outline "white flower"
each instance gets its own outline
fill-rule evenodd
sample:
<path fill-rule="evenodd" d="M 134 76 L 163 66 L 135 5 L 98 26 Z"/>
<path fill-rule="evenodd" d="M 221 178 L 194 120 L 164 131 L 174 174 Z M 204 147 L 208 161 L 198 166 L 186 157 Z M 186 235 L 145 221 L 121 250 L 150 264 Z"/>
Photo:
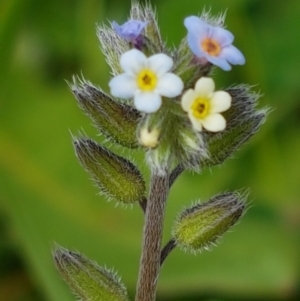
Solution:
<path fill-rule="evenodd" d="M 194 128 L 198 131 L 202 131 L 202 127 L 211 132 L 216 132 L 224 130 L 226 126 L 226 121 L 224 117 L 218 113 L 225 111 L 230 108 L 231 104 L 231 97 L 228 92 L 222 91 L 218 91 L 214 92 L 215 86 L 214 81 L 210 78 L 202 77 L 196 82 L 195 89 L 190 89 L 186 91 L 182 97 L 181 103 L 183 110 L 187 112 L 190 120 Z"/>
<path fill-rule="evenodd" d="M 121 55 L 120 64 L 125 73 L 115 76 L 109 83 L 109 86 L 111 90 L 111 94 L 116 97 L 125 98 L 134 98 L 134 104 L 137 110 L 147 113 L 152 113 L 157 111 L 160 107 L 162 103 L 161 95 L 169 98 L 179 96 L 183 89 L 183 81 L 176 75 L 169 72 L 173 65 L 173 60 L 167 55 L 162 53 L 156 54 L 148 58 L 140 51 L 136 49 L 133 49 Z"/>

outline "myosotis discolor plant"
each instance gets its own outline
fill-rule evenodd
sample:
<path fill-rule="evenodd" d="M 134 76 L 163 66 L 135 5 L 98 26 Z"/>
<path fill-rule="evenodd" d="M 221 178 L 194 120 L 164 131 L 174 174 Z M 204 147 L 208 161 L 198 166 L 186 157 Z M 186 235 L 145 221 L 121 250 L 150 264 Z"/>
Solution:
<path fill-rule="evenodd" d="M 174 223 L 171 238 L 166 245 L 162 247 L 162 237 L 166 203 L 170 189 L 178 176 L 185 170 L 199 171 L 221 164 L 228 158 L 258 130 L 265 120 L 268 109 L 256 109 L 259 94 L 253 93 L 248 85 L 241 84 L 219 91 L 210 75 L 215 66 L 227 71 L 231 69 L 231 65 L 245 64 L 245 57 L 232 43 L 235 37 L 228 30 L 224 29 L 224 15 L 214 18 L 205 12 L 199 17 L 189 16 L 183 21 L 188 33 L 178 47 L 173 49 L 167 48 L 161 37 L 154 12 L 149 3 L 143 6 L 133 1 L 129 20 L 122 25 L 112 22 L 110 26 L 100 25 L 97 32 L 102 50 L 111 69 L 112 78 L 109 83 L 111 96 L 84 79 L 75 78 L 70 87 L 77 100 L 80 107 L 92 120 L 97 129 L 111 142 L 126 148 L 143 150 L 151 175 L 149 186 L 135 164 L 87 137 L 74 138 L 75 152 L 81 164 L 90 174 L 105 197 L 124 204 L 139 204 L 144 214 L 143 244 L 135 298 L 136 301 L 154 301 L 156 297 L 156 287 L 161 265 L 175 247 L 195 253 L 208 248 L 217 242 L 218 238 L 237 222 L 244 212 L 246 193 L 236 192 L 220 193 L 206 202 L 196 203 L 179 214 Z M 70 251 L 58 246 L 54 251 L 55 263 L 60 273 L 76 295 L 84 301 L 90 300 L 120 301 L 129 299 L 126 287 L 112 271 L 98 265 L 77 252 Z"/>

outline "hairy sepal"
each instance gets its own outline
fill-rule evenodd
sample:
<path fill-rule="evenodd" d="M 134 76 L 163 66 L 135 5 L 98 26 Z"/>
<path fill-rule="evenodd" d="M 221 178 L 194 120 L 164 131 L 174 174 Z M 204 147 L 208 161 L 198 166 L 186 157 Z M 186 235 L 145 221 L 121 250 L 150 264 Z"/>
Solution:
<path fill-rule="evenodd" d="M 106 196 L 109 200 L 114 199 L 124 204 L 130 204 L 144 200 L 145 189 L 146 191 L 144 180 L 140 172 L 135 165 L 128 160 L 118 156 L 99 144 L 92 140 L 87 138 L 79 138 L 74 140 L 74 146 L 76 155 L 83 166 L 91 175 L 96 184 L 100 188 L 100 192 Z"/>
<path fill-rule="evenodd" d="M 243 195 L 238 192 L 229 192 L 227 193 L 220 194 L 212 198 L 207 202 L 194 205 L 189 208 L 184 210 L 178 217 L 173 227 L 173 236 L 177 244 L 181 249 L 195 253 L 209 248 L 211 245 L 215 244 L 219 237 L 227 231 L 232 226 L 237 222 L 242 215 L 245 209 L 245 195 Z"/>
<path fill-rule="evenodd" d="M 230 109 L 223 114 L 227 122 L 225 130 L 218 133 L 210 133 L 206 132 L 205 136 L 210 156 L 209 158 L 202 158 L 201 163 L 202 168 L 205 167 L 211 167 L 222 163 L 236 151 L 257 132 L 265 121 L 269 110 L 265 108 L 261 109 L 256 109 L 257 102 L 259 95 L 250 91 L 250 87 L 246 85 L 239 85 L 225 90 L 232 96 L 232 104 Z"/>
<path fill-rule="evenodd" d="M 82 80 L 78 85 L 74 78 L 74 83 L 70 87 L 77 100 L 80 107 L 92 120 L 97 129 L 107 138 L 123 146 L 130 148 L 134 148 L 138 147 L 136 129 L 141 116 L 137 110 L 124 104 L 119 103 L 89 82 Z"/>
<path fill-rule="evenodd" d="M 75 295 L 82 299 L 79 300 L 86 301 L 129 301 L 128 294 L 126 288 L 117 275 L 112 271 L 104 267 L 100 267 L 97 263 L 93 262 L 78 252 L 73 252 L 59 246 L 57 246 L 53 253 L 55 264 L 60 274 L 73 291 Z"/>

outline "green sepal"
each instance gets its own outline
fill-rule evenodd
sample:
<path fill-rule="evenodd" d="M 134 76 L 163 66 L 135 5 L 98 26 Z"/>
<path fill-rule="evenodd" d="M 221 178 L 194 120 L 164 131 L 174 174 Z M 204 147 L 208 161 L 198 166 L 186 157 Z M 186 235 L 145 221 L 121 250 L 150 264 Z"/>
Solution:
<path fill-rule="evenodd" d="M 59 246 L 57 246 L 53 253 L 56 266 L 59 272 L 76 296 L 78 296 L 83 301 L 129 301 L 128 293 L 126 288 L 117 275 L 112 271 L 98 265 L 79 253 L 70 251 Z"/>
<path fill-rule="evenodd" d="M 196 252 L 202 251 L 204 249 L 208 249 L 211 245 L 215 244 L 218 238 L 237 222 L 244 212 L 245 208 L 244 196 L 237 192 L 232 193 L 228 192 L 216 196 L 212 198 L 207 202 L 194 205 L 189 208 L 184 210 L 179 216 L 173 226 L 173 237 L 180 248 L 187 251 Z"/>
<path fill-rule="evenodd" d="M 136 202 L 143 201 L 146 189 L 144 180 L 140 172 L 135 165 L 128 160 L 116 155 L 104 147 L 98 144 L 92 140 L 87 138 L 74 139 L 74 144 L 75 152 L 79 160 L 85 169 L 89 172 L 99 188 L 101 193 L 105 195 L 109 199 L 114 199 L 124 204 L 130 204 Z"/>
<path fill-rule="evenodd" d="M 74 83 L 71 87 L 72 91 L 76 98 L 80 107 L 92 120 L 94 124 L 102 134 L 104 134 L 106 138 L 110 139 L 119 144 L 129 148 L 135 148 L 138 146 L 136 134 L 136 130 L 141 116 L 137 110 L 129 106 L 117 102 L 101 90 L 97 88 L 88 81 L 82 81 L 78 85 L 75 80 Z"/>
<path fill-rule="evenodd" d="M 205 167 L 211 167 L 223 163 L 228 158 L 232 156 L 232 154 L 252 136 L 257 132 L 266 119 L 268 112 L 266 108 L 258 110 L 256 106 L 259 95 L 250 91 L 250 87 L 246 85 L 241 85 L 226 89 L 226 91 L 232 96 L 232 104 L 229 110 L 223 113 L 227 123 L 225 130 L 218 133 L 205 133 L 205 138 L 210 156 L 209 158 L 202 158 L 201 163 L 202 168 Z"/>

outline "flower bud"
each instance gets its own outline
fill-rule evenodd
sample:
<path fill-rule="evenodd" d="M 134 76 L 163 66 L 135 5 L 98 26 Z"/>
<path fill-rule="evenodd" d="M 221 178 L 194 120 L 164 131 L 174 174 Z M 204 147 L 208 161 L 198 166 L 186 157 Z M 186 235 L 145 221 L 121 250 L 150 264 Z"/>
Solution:
<path fill-rule="evenodd" d="M 151 129 L 147 127 L 142 127 L 139 134 L 139 141 L 141 145 L 145 147 L 154 149 L 155 148 L 158 146 L 159 142 L 160 131 L 156 128 Z"/>
<path fill-rule="evenodd" d="M 203 249 L 207 249 L 211 245 L 215 243 L 219 237 L 235 224 L 242 215 L 245 208 L 244 197 L 237 192 L 232 193 L 224 193 L 214 197 L 205 203 L 195 205 L 183 211 L 173 226 L 173 236 L 176 241 L 176 244 L 181 248 L 193 252 L 198 252 Z"/>
<path fill-rule="evenodd" d="M 57 247 L 54 251 L 54 258 L 56 266 L 61 275 L 76 295 L 83 301 L 97 300 L 114 301 L 127 301 L 129 300 L 126 288 L 117 275 L 111 271 L 105 268 L 99 266 L 79 253 L 69 251 L 61 247 Z"/>
<path fill-rule="evenodd" d="M 91 84 L 91 83 L 83 81 L 80 86 L 75 82 L 71 87 L 73 93 L 78 101 L 80 107 L 92 120 L 94 124 L 104 136 L 121 145 L 131 148 L 137 147 L 136 130 L 140 117 L 140 113 L 132 107 L 118 103 L 102 91 Z"/>
<path fill-rule="evenodd" d="M 135 165 L 128 160 L 116 155 L 90 139 L 81 138 L 74 141 L 75 152 L 80 162 L 92 176 L 100 190 L 108 199 L 114 199 L 125 204 L 129 204 L 140 201 L 144 198 L 144 194 L 146 189 L 144 180 L 141 174 Z"/>

